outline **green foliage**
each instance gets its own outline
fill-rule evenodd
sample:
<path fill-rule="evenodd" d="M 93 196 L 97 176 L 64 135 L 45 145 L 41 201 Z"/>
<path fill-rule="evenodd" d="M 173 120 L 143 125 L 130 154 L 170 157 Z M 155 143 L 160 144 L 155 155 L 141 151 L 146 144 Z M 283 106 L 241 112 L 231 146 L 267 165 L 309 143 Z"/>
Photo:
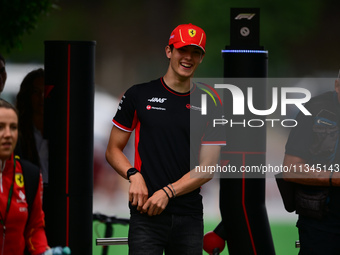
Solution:
<path fill-rule="evenodd" d="M 22 44 L 22 38 L 24 34 L 29 33 L 35 29 L 39 19 L 42 14 L 46 15 L 53 5 L 53 0 L 0 0 L 0 29 L 1 33 L 0 42 L 0 47 L 8 51 L 9 51 L 15 48 L 20 48 Z"/>
<path fill-rule="evenodd" d="M 222 75 L 222 68 L 215 68 L 223 65 L 221 54 L 221 50 L 230 43 L 230 8 L 260 8 L 260 44 L 266 48 L 269 52 L 269 57 L 271 64 L 277 68 L 282 68 L 289 64 L 290 59 L 288 59 L 292 45 L 301 41 L 307 36 L 314 33 L 319 27 L 321 16 L 325 2 L 317 0 L 309 0 L 307 6 L 305 1 L 287 0 L 278 0 L 274 1 L 270 0 L 213 0 L 209 1 L 203 0 L 186 0 L 182 2 L 181 23 L 189 22 L 202 27 L 206 31 L 207 37 L 207 54 L 202 64 L 195 75 L 200 76 L 218 76 Z M 272 67 L 269 71 L 273 71 Z"/>

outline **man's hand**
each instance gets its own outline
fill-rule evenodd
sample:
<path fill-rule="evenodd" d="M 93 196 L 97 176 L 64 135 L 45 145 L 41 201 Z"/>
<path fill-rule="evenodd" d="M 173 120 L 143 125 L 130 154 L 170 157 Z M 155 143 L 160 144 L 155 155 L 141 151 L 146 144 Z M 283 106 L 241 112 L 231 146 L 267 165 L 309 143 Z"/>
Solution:
<path fill-rule="evenodd" d="M 165 192 L 168 192 L 169 197 L 171 197 L 171 192 L 165 188 L 166 191 L 164 192 L 165 191 L 161 189 L 155 192 L 146 202 L 143 206 L 142 211 L 142 212 L 146 213 L 146 211 L 149 216 L 152 216 L 160 214 L 166 207 L 169 201 L 169 199 Z"/>
<path fill-rule="evenodd" d="M 148 198 L 148 191 L 143 177 L 139 172 L 129 177 L 131 184 L 130 183 L 129 194 L 129 202 L 130 200 L 132 206 L 137 206 L 137 211 L 141 211 L 143 206 L 147 200 Z"/>

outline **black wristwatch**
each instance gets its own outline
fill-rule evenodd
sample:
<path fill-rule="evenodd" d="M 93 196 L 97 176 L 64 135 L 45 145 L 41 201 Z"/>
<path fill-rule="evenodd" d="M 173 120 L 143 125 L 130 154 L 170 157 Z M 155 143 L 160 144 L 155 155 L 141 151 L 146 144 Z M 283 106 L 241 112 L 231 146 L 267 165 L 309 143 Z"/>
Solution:
<path fill-rule="evenodd" d="M 139 171 L 135 168 L 130 168 L 131 169 L 128 169 L 127 174 L 127 178 L 129 181 L 130 176 L 135 174 Z"/>

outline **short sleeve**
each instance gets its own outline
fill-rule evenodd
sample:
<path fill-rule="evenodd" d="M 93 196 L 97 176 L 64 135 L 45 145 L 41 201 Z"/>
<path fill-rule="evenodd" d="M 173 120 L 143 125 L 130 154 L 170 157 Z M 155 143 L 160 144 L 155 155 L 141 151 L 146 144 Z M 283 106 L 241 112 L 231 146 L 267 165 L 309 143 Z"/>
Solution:
<path fill-rule="evenodd" d="M 136 86 L 133 86 L 125 92 L 118 106 L 117 112 L 112 121 L 114 125 L 118 127 L 120 129 L 128 132 L 132 132 L 134 129 L 136 125 L 137 120 L 136 107 L 136 100 L 137 100 L 135 96 L 136 92 Z"/>
<path fill-rule="evenodd" d="M 223 146 L 226 145 L 226 125 L 222 124 L 223 120 L 224 120 L 223 107 L 216 99 L 216 103 L 211 100 L 207 102 L 209 102 L 210 106 L 208 107 L 209 111 L 207 115 L 209 118 L 207 124 L 206 131 L 204 132 L 204 136 L 203 136 L 201 145 L 219 145 Z"/>
<path fill-rule="evenodd" d="M 291 155 L 299 157 L 308 161 L 309 155 L 308 149 L 312 141 L 312 137 L 313 133 L 312 129 L 313 125 L 313 117 L 311 116 L 307 116 L 303 114 L 300 112 L 297 117 L 296 120 L 298 124 L 294 127 L 292 129 L 289 135 L 285 148 L 285 153 Z"/>

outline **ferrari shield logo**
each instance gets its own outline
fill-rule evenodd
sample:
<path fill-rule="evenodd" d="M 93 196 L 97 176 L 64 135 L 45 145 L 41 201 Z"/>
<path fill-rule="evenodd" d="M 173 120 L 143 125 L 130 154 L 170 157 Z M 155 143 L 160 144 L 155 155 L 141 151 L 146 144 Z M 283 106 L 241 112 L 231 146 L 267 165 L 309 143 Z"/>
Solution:
<path fill-rule="evenodd" d="M 196 30 L 194 29 L 189 29 L 188 32 L 191 37 L 194 37 L 196 34 Z"/>
<path fill-rule="evenodd" d="M 15 176 L 15 181 L 18 186 L 18 187 L 22 188 L 24 185 L 23 175 L 20 173 L 18 175 L 18 172 Z"/>

